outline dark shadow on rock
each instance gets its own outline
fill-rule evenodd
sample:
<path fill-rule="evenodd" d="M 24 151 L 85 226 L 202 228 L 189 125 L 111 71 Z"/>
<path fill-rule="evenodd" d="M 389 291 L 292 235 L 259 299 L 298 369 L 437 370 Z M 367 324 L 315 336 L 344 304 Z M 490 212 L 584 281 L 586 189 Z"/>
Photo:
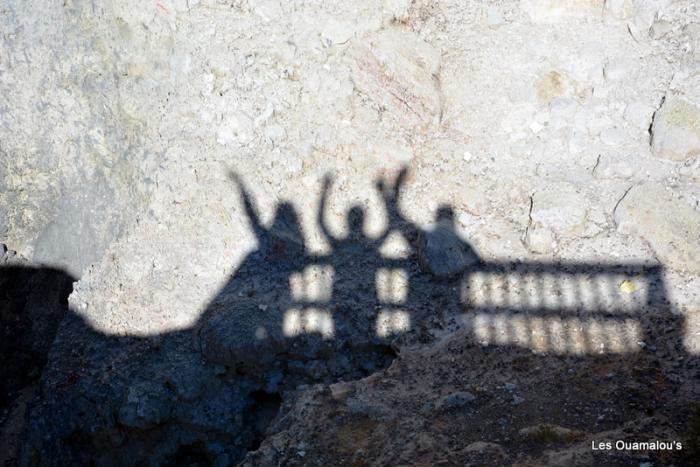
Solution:
<path fill-rule="evenodd" d="M 357 379 L 386 366 L 394 357 L 388 339 L 376 339 L 374 329 L 374 270 L 381 262 L 377 250 L 382 241 L 368 239 L 362 234 L 363 212 L 356 206 L 350 212 L 350 235 L 341 239 L 332 236 L 320 215 L 319 221 L 333 247 L 333 254 L 326 256 L 308 254 L 305 248 L 299 220 L 291 205 L 286 202 L 284 221 L 280 221 L 279 208 L 269 229 L 262 227 L 250 196 L 236 176 L 232 174 L 231 179 L 240 187 L 241 197 L 257 237 L 258 248 L 247 256 L 232 278 L 212 302 L 199 320 L 198 333 L 203 357 L 213 363 L 220 364 L 264 381 L 284 381 L 289 388 L 308 381 L 330 382 L 343 378 Z M 322 210 L 330 183 L 328 178 L 322 197 Z M 316 290 L 325 285 L 329 290 Z"/>
<path fill-rule="evenodd" d="M 0 267 L 0 353 L 3 363 L 0 367 L 0 410 L 4 410 L 21 389 L 37 381 L 46 363 L 47 355 L 54 338 L 58 325 L 65 315 L 67 308 L 67 298 L 72 289 L 73 277 L 57 269 L 20 266 Z"/>
<path fill-rule="evenodd" d="M 16 459 L 19 439 L 26 426 L 25 405 L 32 397 L 46 364 L 50 349 L 60 323 L 67 313 L 67 299 L 75 279 L 60 269 L 27 266 L 2 244 L 0 274 L 0 362 L 0 447 L 0 463 L 4 465 Z"/>
<path fill-rule="evenodd" d="M 661 265 L 484 261 L 458 232 L 451 206 L 441 206 L 431 227 L 424 229 L 411 222 L 400 206 L 400 192 L 408 174 L 404 169 L 392 184 L 380 180 L 376 186 L 384 201 L 389 225 L 376 239 L 363 234 L 364 211 L 355 205 L 348 213 L 348 236 L 336 237 L 323 217 L 332 180 L 324 179 L 317 221 L 332 249 L 327 256 L 309 253 L 299 219 L 291 203 L 280 203 L 268 228 L 262 223 L 248 190 L 235 174 L 231 174 L 257 241 L 257 249 L 249 253 L 191 329 L 146 338 L 105 336 L 95 331 L 79 316 L 71 312 L 61 321 L 38 392 L 29 409 L 30 419 L 21 465 L 231 465 L 246 458 L 253 464 L 279 463 L 281 458 L 268 457 L 265 437 L 294 423 L 287 415 L 277 413 L 304 385 L 355 380 L 389 367 L 400 348 L 418 347 L 451 332 L 460 332 L 476 364 L 537 359 L 537 367 L 565 377 L 571 367 L 614 362 L 618 365 L 662 365 L 681 356 L 689 372 L 697 368 L 697 359 L 683 351 L 683 320 L 668 304 Z M 391 233 L 403 235 L 411 249 L 407 256 L 387 258 L 379 250 Z M 670 389 L 662 396 L 637 400 L 639 411 L 654 410 L 674 392 Z M 630 421 L 639 412 L 619 410 L 620 423 Z M 501 372 L 517 374 L 520 370 L 504 365 Z"/>

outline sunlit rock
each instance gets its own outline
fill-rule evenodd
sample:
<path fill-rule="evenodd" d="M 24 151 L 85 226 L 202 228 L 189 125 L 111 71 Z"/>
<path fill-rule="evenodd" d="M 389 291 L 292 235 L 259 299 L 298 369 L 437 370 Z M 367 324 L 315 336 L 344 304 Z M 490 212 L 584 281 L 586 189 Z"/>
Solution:
<path fill-rule="evenodd" d="M 521 8 L 526 11 L 532 20 L 538 22 L 554 22 L 563 18 L 580 17 L 593 17 L 600 16 L 605 0 L 521 0 Z"/>
<path fill-rule="evenodd" d="M 525 244 L 530 251 L 534 253 L 544 254 L 552 252 L 555 244 L 555 240 L 553 232 L 548 228 L 540 224 L 536 224 L 529 227 L 526 232 L 524 240 Z"/>
<path fill-rule="evenodd" d="M 397 29 L 386 29 L 361 40 L 352 41 L 347 53 L 352 72 L 352 77 L 355 87 L 380 105 L 398 116 L 407 117 L 419 124 L 431 124 L 439 117 L 441 105 L 435 77 L 439 69 L 441 58 L 439 52 L 413 34 Z"/>
<path fill-rule="evenodd" d="M 655 114 L 651 130 L 652 138 L 651 146 L 653 152 L 656 156 L 676 161 L 683 161 L 691 158 L 700 155 L 700 106 L 693 103 L 683 98 L 670 95 L 665 100 L 661 107 Z"/>
<path fill-rule="evenodd" d="M 582 232 L 586 222 L 588 199 L 576 186 L 564 182 L 553 184 L 535 192 L 532 199 L 531 224 L 536 226 L 541 225 L 560 235 L 575 235 Z"/>
<path fill-rule="evenodd" d="M 254 128 L 252 119 L 243 112 L 239 111 L 225 116 L 222 120 L 217 131 L 216 141 L 222 145 L 229 145 L 236 142 L 242 145 L 249 143 L 254 136 Z"/>
<path fill-rule="evenodd" d="M 700 272 L 700 213 L 686 202 L 674 196 L 673 192 L 656 183 L 645 183 L 633 187 L 622 200 L 615 211 L 615 221 L 619 231 L 638 235 L 648 241 L 658 258 L 672 268 L 696 273 Z"/>

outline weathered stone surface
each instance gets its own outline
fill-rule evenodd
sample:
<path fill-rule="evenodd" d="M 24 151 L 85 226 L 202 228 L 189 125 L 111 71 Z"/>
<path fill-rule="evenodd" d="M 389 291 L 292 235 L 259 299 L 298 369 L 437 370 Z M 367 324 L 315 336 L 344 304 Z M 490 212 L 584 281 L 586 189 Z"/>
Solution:
<path fill-rule="evenodd" d="M 505 454 L 503 448 L 500 444 L 488 442 L 481 441 L 477 441 L 470 444 L 466 446 L 464 450 L 467 452 L 476 452 L 480 453 L 485 452 L 490 452 L 498 454 L 504 456 Z"/>
<path fill-rule="evenodd" d="M 118 422 L 123 425 L 130 428 L 147 429 L 166 422 L 171 418 L 171 414 L 174 408 L 173 401 L 169 400 L 168 395 L 155 383 L 145 382 L 136 386 L 133 386 L 128 389 L 126 399 L 123 405 L 119 408 L 117 416 Z"/>
<path fill-rule="evenodd" d="M 648 130 L 651 123 L 654 112 L 652 106 L 642 102 L 632 102 L 626 106 L 624 113 L 624 119 L 632 128 L 642 130 Z"/>
<path fill-rule="evenodd" d="M 0 243 L 0 289 L 4 295 L 0 304 L 0 356 L 3 360 L 3 364 L 0 368 L 0 414 L 4 414 L 24 387 L 40 375 L 58 328 L 67 311 L 65 304 L 75 279 L 59 270 L 33 267 L 28 261 Z"/>
<path fill-rule="evenodd" d="M 438 51 L 411 33 L 395 29 L 385 29 L 362 40 L 352 41 L 347 53 L 351 66 L 353 83 L 358 90 L 364 93 L 381 106 L 398 115 L 409 116 L 419 124 L 430 124 L 439 116 L 441 107 L 440 98 L 435 77 L 439 69 L 441 57 Z"/>
<path fill-rule="evenodd" d="M 564 17 L 591 17 L 600 16 L 605 0 L 521 0 L 521 6 L 529 15 L 533 21 L 540 22 L 553 22 Z"/>
<path fill-rule="evenodd" d="M 652 128 L 652 141 L 651 145 L 653 153 L 659 157 L 677 161 L 684 161 L 700 154 L 700 106 L 681 97 L 671 95 L 666 97 L 664 103 L 654 116 Z"/>
<path fill-rule="evenodd" d="M 476 396 L 469 392 L 465 391 L 458 391 L 442 397 L 436 402 L 435 406 L 437 410 L 453 410 L 463 408 L 476 400 Z"/>
<path fill-rule="evenodd" d="M 217 142 L 222 145 L 228 145 L 234 142 L 244 145 L 250 142 L 254 136 L 253 120 L 243 112 L 239 111 L 225 117 L 221 123 L 217 132 Z"/>
<path fill-rule="evenodd" d="M 585 226 L 588 201 L 585 195 L 573 185 L 566 183 L 555 183 L 535 192 L 532 199 L 531 224 L 536 226 L 540 225 L 550 229 L 556 234 L 567 235 L 575 235 L 581 233 Z"/>
<path fill-rule="evenodd" d="M 673 171 L 673 165 L 665 160 L 656 158 L 652 156 L 645 157 L 641 157 L 635 154 L 617 153 L 603 153 L 597 160 L 592 173 L 595 178 L 604 180 L 619 179 L 646 180 L 662 180 L 670 176 Z"/>
<path fill-rule="evenodd" d="M 285 349 L 285 337 L 282 331 L 282 318 L 276 310 L 261 310 L 254 304 L 240 304 L 227 313 L 220 313 L 205 322 L 199 333 L 201 347 L 203 356 L 214 363 L 224 364 L 234 368 L 240 365 L 261 365 L 270 363 L 270 359 L 274 359 L 275 354 L 281 352 Z"/>
<path fill-rule="evenodd" d="M 543 105 L 551 103 L 571 93 L 572 89 L 572 83 L 568 76 L 562 70 L 550 70 L 539 76 L 534 84 L 537 95 L 538 102 Z M 536 133 L 541 130 L 539 122 L 535 122 L 531 125 L 531 129 Z"/>
<path fill-rule="evenodd" d="M 529 226 L 526 232 L 524 240 L 525 244 L 529 251 L 540 254 L 550 253 L 553 249 L 555 241 L 553 232 L 548 228 L 539 224 Z"/>
<path fill-rule="evenodd" d="M 606 179 L 613 179 L 617 178 L 626 179 L 631 178 L 639 169 L 639 161 L 632 157 L 626 157 L 615 154 L 601 154 L 593 171 L 593 175 L 597 178 Z"/>
<path fill-rule="evenodd" d="M 686 176 L 700 186 L 700 157 L 689 160 L 679 169 L 680 174 Z"/>
<path fill-rule="evenodd" d="M 584 433 L 578 430 L 571 429 L 557 425 L 549 424 L 539 424 L 541 425 L 530 426 L 519 430 L 519 435 L 528 438 L 544 443 L 553 442 L 566 442 L 570 443 L 582 437 Z"/>
<path fill-rule="evenodd" d="M 604 2 L 604 13 L 618 19 L 626 20 L 631 33 L 635 38 L 640 39 L 647 37 L 654 22 L 658 15 L 670 2 L 670 0 L 609 0 Z"/>
<path fill-rule="evenodd" d="M 352 390 L 352 384 L 345 382 L 341 382 L 330 385 L 331 395 L 333 399 L 338 400 L 342 400 L 346 399 Z"/>
<path fill-rule="evenodd" d="M 9 243 L 23 255 L 39 263 L 63 268 L 77 277 L 91 264 L 99 260 L 106 249 L 144 204 L 144 187 L 138 177 L 143 174 L 145 149 L 138 122 L 127 117 L 122 111 L 117 78 L 123 73 L 104 51 L 102 42 L 116 27 L 103 17 L 88 19 L 94 10 L 82 4 L 48 5 L 13 1 L 6 4 L 0 19 L 0 28 L 6 33 L 0 44 L 0 96 L 0 190 L 0 238 Z M 53 18 L 51 22 L 41 21 L 46 16 Z"/>
<path fill-rule="evenodd" d="M 700 213 L 685 202 L 675 197 L 672 191 L 657 183 L 645 183 L 634 186 L 619 204 L 615 212 L 615 221 L 619 230 L 626 233 L 632 233 L 640 236 L 648 242 L 660 260 L 669 267 L 694 273 L 700 273 Z"/>
<path fill-rule="evenodd" d="M 626 133 L 622 130 L 617 128 L 606 128 L 601 131 L 600 135 L 601 141 L 605 144 L 609 146 L 619 146 L 625 141 L 627 137 Z"/>

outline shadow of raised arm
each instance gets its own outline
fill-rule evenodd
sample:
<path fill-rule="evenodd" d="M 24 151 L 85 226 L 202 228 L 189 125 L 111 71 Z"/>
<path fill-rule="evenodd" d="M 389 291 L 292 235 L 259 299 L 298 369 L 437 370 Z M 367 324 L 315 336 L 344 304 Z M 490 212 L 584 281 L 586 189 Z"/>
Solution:
<path fill-rule="evenodd" d="M 333 235 L 328 226 L 325 214 L 329 189 L 332 182 L 332 178 L 330 174 L 325 174 L 323 181 L 320 202 L 317 213 L 316 219 L 317 223 L 323 234 L 331 245 L 333 245 L 337 242 L 337 238 Z"/>
<path fill-rule="evenodd" d="M 397 230 L 401 232 L 407 241 L 414 247 L 416 243 L 420 229 L 403 215 L 399 206 L 399 199 L 402 186 L 404 185 L 408 174 L 408 170 L 405 166 L 400 172 L 391 187 L 386 184 L 384 180 L 379 180 L 375 185 L 382 196 L 388 216 L 388 224 L 387 228 L 382 236 L 383 239 L 393 230 Z"/>
<path fill-rule="evenodd" d="M 258 241 L 261 242 L 266 235 L 267 231 L 261 223 L 251 197 L 246 188 L 241 178 L 234 171 L 229 171 L 229 177 L 234 184 L 238 187 L 239 193 L 245 209 L 248 218 L 252 228 Z"/>

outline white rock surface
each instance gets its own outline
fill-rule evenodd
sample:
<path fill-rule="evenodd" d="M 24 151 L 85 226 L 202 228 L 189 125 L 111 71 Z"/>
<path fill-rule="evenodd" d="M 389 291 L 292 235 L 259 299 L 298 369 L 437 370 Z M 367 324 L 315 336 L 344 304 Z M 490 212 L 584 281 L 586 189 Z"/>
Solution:
<path fill-rule="evenodd" d="M 625 233 L 639 235 L 648 242 L 661 262 L 672 268 L 696 274 L 700 273 L 700 212 L 676 197 L 672 191 L 657 183 L 647 183 L 634 186 L 622 200 L 615 211 L 615 221 L 619 230 Z"/>
<path fill-rule="evenodd" d="M 655 113 L 652 129 L 652 150 L 656 156 L 676 161 L 684 161 L 694 157 L 700 155 L 700 106 L 684 98 L 671 95 L 667 97 L 659 110 Z"/>
<path fill-rule="evenodd" d="M 532 210 L 530 214 L 532 225 L 545 227 L 558 234 L 578 234 L 582 232 L 585 226 L 588 202 L 586 195 L 574 186 L 567 183 L 557 183 L 548 186 L 534 193 L 532 200 Z"/>
<path fill-rule="evenodd" d="M 629 104 L 625 107 L 624 116 L 625 120 L 633 129 L 648 130 L 651 124 L 654 111 L 653 106 L 637 101 Z"/>
<path fill-rule="evenodd" d="M 411 33 L 397 29 L 391 28 L 372 35 L 363 40 L 353 43 L 348 50 L 348 56 L 351 61 L 352 77 L 355 86 L 382 107 L 402 116 L 415 118 L 419 123 L 426 124 L 433 123 L 440 113 L 440 99 L 435 78 L 440 66 L 440 55 L 438 51 Z"/>
<path fill-rule="evenodd" d="M 539 224 L 535 224 L 527 229 L 524 240 L 527 247 L 531 252 L 539 254 L 545 254 L 550 253 L 554 250 L 555 244 L 555 240 L 553 232 L 548 228 Z"/>
<path fill-rule="evenodd" d="M 0 240 L 26 256 L 69 267 L 82 277 L 71 300 L 98 329 L 111 333 L 150 334 L 189 326 L 257 242 L 227 172 L 234 169 L 249 185 L 263 224 L 270 225 L 278 202 L 291 201 L 298 212 L 307 246 L 314 254 L 330 251 L 314 220 L 322 175 L 333 171 L 337 177 L 329 202 L 329 223 L 342 234 L 348 208 L 357 203 L 367 208 L 365 231 L 376 236 L 387 222 L 373 180 L 394 175 L 406 163 L 411 169 L 401 204 L 407 216 L 419 226 L 429 226 L 440 203 L 453 204 L 460 226 L 482 257 L 527 259 L 528 254 L 559 255 L 574 261 L 605 257 L 625 243 L 654 259 L 641 240 L 654 235 L 652 230 L 627 235 L 611 230 L 612 214 L 622 194 L 634 183 L 651 182 L 677 187 L 692 210 L 698 180 L 693 132 L 663 116 L 674 99 L 697 103 L 694 62 L 698 61 L 697 7 L 693 2 L 568 0 L 564 1 L 515 0 L 491 4 L 467 0 L 431 3 L 396 0 L 362 2 L 159 2 L 98 0 L 93 7 L 78 2 L 48 6 L 12 0 L 1 19 L 0 80 Z M 667 101 L 657 113 L 651 143 L 647 131 L 664 96 Z M 685 262 L 670 261 L 668 268 L 685 267 Z"/>
<path fill-rule="evenodd" d="M 576 17 L 592 17 L 600 16 L 603 6 L 606 2 L 603 0 L 521 0 L 521 7 L 529 14 L 533 21 L 540 22 L 554 22 L 563 18 Z"/>

